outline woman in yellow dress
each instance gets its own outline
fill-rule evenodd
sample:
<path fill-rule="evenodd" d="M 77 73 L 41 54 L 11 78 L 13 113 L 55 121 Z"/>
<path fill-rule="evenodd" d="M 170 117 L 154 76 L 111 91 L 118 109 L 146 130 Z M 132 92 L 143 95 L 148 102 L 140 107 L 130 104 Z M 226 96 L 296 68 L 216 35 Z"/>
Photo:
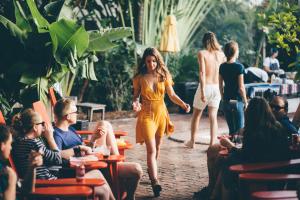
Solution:
<path fill-rule="evenodd" d="M 144 52 L 141 63 L 138 68 L 137 73 L 133 79 L 134 96 L 133 97 L 133 109 L 137 114 L 136 137 L 136 142 L 143 144 L 145 141 L 146 147 L 148 172 L 152 187 L 155 196 L 159 196 L 162 189 L 158 180 L 157 163 L 160 147 L 164 133 L 168 135 L 174 131 L 174 127 L 170 120 L 166 106 L 164 102 L 165 91 L 167 93 L 172 102 L 182 107 L 186 112 L 190 112 L 190 106 L 184 102 L 177 96 L 172 87 L 173 83 L 171 75 L 166 67 L 160 54 L 155 48 L 147 48 Z"/>

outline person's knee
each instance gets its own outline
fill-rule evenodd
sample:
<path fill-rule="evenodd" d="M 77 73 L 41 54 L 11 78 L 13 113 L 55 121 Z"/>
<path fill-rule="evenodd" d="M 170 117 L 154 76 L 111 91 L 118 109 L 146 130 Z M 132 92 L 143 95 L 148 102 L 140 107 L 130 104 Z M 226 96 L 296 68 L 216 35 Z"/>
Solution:
<path fill-rule="evenodd" d="M 143 171 L 141 165 L 138 163 L 134 163 L 134 166 L 133 166 L 136 178 L 136 179 L 140 180 L 141 179 L 143 175 Z"/>
<path fill-rule="evenodd" d="M 96 187 L 95 188 L 95 195 L 98 196 L 99 199 L 108 200 L 110 199 L 110 192 L 111 194 L 110 188 L 108 184 L 104 184 L 104 185 Z"/>
<path fill-rule="evenodd" d="M 215 158 L 218 154 L 221 149 L 221 145 L 219 144 L 214 144 L 210 146 L 209 147 L 207 150 L 207 158 L 210 159 Z"/>

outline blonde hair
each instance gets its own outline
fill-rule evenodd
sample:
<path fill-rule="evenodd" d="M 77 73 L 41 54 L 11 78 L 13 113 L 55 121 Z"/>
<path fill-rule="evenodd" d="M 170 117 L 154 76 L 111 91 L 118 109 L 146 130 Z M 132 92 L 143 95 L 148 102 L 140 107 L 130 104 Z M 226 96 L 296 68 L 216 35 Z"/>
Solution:
<path fill-rule="evenodd" d="M 54 107 L 54 113 L 58 120 L 64 119 L 62 118 L 66 115 L 67 115 L 69 110 L 70 110 L 72 103 L 76 104 L 75 103 L 73 100 L 65 98 L 58 100 Z"/>
<path fill-rule="evenodd" d="M 234 56 L 237 52 L 239 48 L 238 45 L 238 43 L 234 41 L 231 41 L 227 43 L 224 48 L 224 53 L 227 59 L 227 61 L 234 57 Z"/>
<path fill-rule="evenodd" d="M 205 33 L 202 40 L 202 43 L 206 50 L 207 49 L 209 51 L 221 50 L 221 47 L 215 35 L 215 33 L 208 31 L 210 32 Z"/>
<path fill-rule="evenodd" d="M 39 114 L 32 109 L 30 108 L 25 110 L 20 114 L 20 113 L 14 116 L 12 121 L 12 125 L 15 131 L 19 134 L 24 135 L 30 131 L 33 127 L 36 124 L 41 123 L 43 122 L 42 118 Z"/>
<path fill-rule="evenodd" d="M 171 76 L 168 69 L 164 63 L 163 60 L 162 56 L 156 48 L 148 47 L 150 48 L 145 49 L 145 51 L 144 51 L 140 65 L 138 67 L 137 72 L 135 76 L 142 74 L 143 75 L 147 73 L 147 67 L 145 62 L 147 57 L 150 56 L 154 56 L 156 59 L 157 63 L 156 72 L 158 75 L 160 79 L 160 81 L 164 81 Z"/>

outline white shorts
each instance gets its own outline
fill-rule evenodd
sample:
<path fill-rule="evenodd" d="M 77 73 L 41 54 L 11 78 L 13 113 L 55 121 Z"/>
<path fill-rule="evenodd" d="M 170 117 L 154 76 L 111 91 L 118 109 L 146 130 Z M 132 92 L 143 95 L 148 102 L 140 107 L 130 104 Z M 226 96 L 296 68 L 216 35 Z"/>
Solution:
<path fill-rule="evenodd" d="M 218 84 L 210 84 L 206 85 L 204 89 L 206 100 L 206 102 L 201 101 L 201 94 L 200 83 L 195 94 L 193 103 L 193 107 L 198 109 L 201 110 L 205 109 L 206 106 L 218 108 L 221 100 L 221 97 Z"/>

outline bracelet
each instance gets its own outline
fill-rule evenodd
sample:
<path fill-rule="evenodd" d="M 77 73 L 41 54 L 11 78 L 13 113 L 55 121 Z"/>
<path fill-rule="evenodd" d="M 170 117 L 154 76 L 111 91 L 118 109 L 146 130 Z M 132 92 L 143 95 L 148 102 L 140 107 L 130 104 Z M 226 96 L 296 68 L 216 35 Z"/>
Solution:
<path fill-rule="evenodd" d="M 80 146 L 77 146 L 73 148 L 74 153 L 75 157 L 80 157 L 81 155 L 81 151 Z"/>

